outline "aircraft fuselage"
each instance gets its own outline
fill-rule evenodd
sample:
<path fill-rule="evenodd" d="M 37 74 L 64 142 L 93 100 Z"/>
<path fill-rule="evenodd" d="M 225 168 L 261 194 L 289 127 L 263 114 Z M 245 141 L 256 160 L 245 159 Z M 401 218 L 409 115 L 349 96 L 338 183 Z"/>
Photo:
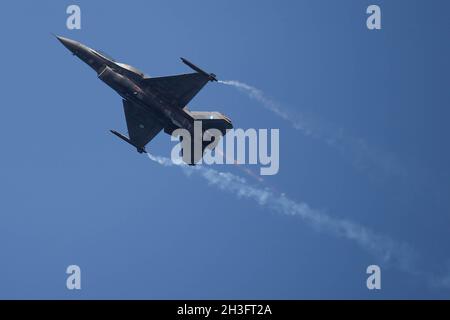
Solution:
<path fill-rule="evenodd" d="M 114 90 L 124 99 L 134 103 L 144 108 L 147 108 L 163 126 L 172 126 L 175 128 L 182 128 L 193 131 L 193 120 L 184 110 L 179 108 L 174 105 L 163 96 L 145 89 L 141 82 L 145 76 L 133 67 L 118 63 L 98 52 L 76 41 L 62 37 L 58 37 L 62 44 L 69 49 L 72 53 L 83 61 L 96 71 L 100 80 L 101 80 Z"/>

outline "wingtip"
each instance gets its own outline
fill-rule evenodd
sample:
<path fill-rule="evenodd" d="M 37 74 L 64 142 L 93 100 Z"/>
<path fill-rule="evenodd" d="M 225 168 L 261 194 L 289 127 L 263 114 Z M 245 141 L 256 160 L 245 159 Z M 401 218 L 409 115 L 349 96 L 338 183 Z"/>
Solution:
<path fill-rule="evenodd" d="M 218 82 L 217 75 L 213 73 L 210 73 L 210 81 L 213 82 Z"/>

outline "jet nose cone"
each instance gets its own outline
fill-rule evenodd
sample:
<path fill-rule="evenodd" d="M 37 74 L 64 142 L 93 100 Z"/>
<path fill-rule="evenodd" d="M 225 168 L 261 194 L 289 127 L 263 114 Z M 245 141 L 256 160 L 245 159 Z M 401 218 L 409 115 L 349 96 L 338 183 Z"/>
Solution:
<path fill-rule="evenodd" d="M 74 53 L 76 52 L 78 47 L 79 47 L 79 43 L 73 40 L 60 36 L 56 36 L 57 39 L 68 49 L 72 52 Z"/>

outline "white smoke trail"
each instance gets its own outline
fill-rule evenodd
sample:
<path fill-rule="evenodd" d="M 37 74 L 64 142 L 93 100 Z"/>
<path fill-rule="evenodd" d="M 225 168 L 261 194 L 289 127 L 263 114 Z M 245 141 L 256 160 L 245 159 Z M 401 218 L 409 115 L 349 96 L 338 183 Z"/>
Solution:
<path fill-rule="evenodd" d="M 296 130 L 300 130 L 304 135 L 315 138 L 338 150 L 344 158 L 347 158 L 358 170 L 368 172 L 373 178 L 378 179 L 384 178 L 388 175 L 401 176 L 406 176 L 406 171 L 404 166 L 400 165 L 392 154 L 385 153 L 370 146 L 365 140 L 356 138 L 345 134 L 343 129 L 335 128 L 330 124 L 323 121 L 312 120 L 298 111 L 294 112 L 290 111 L 277 102 L 266 96 L 261 90 L 242 82 L 234 80 L 219 81 L 219 83 L 233 87 L 244 93 L 250 98 L 255 100 L 261 103 L 261 105 L 278 116 L 282 119 L 289 122 Z"/>
<path fill-rule="evenodd" d="M 274 113 L 278 116 L 284 120 L 288 121 L 292 124 L 295 129 L 303 130 L 307 135 L 311 134 L 310 130 L 305 126 L 307 125 L 300 120 L 302 120 L 299 116 L 295 116 L 282 108 L 280 104 L 264 95 L 262 91 L 254 87 L 244 83 L 235 80 L 223 81 L 219 80 L 218 82 L 222 84 L 232 86 L 247 94 L 250 98 L 255 100 L 261 103 L 265 108 Z"/>
<path fill-rule="evenodd" d="M 176 165 L 169 159 L 148 154 L 148 157 L 153 161 L 167 167 L 172 166 L 180 166 L 186 174 L 190 175 L 194 173 L 205 179 L 210 185 L 214 185 L 221 190 L 229 192 L 235 195 L 239 198 L 246 198 L 256 201 L 259 205 L 279 213 L 292 216 L 298 216 L 315 229 L 337 237 L 341 237 L 354 242 L 371 254 L 378 258 L 387 265 L 393 265 L 401 270 L 414 274 L 418 273 L 412 268 L 415 264 L 416 254 L 412 248 L 405 244 L 401 244 L 386 236 L 378 234 L 363 226 L 348 220 L 334 218 L 330 216 L 312 208 L 306 203 L 293 201 L 284 195 L 277 195 L 273 191 L 256 187 L 248 184 L 246 180 L 233 174 L 219 171 L 201 166 L 188 166 L 184 164 Z"/>

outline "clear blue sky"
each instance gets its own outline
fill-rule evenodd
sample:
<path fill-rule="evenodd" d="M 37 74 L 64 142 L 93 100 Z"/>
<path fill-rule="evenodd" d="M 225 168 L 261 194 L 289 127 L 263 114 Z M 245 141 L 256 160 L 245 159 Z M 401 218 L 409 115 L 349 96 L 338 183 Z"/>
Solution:
<path fill-rule="evenodd" d="M 312 298 L 449 298 L 450 287 L 443 287 L 450 274 L 449 210 L 450 206 L 450 155 L 448 145 L 450 50 L 448 38 L 450 28 L 449 1 L 204 1 L 13 1 L 3 3 L 0 24 L 2 46 L 0 139 L 2 147 L 0 165 L 0 298 L 260 298 L 289 299 Z M 333 218 L 349 220 L 410 247 L 418 256 L 409 272 L 393 263 L 387 264 L 351 240 L 312 228 L 298 217 L 275 213 L 249 199 L 237 199 L 234 195 L 210 186 L 200 177 L 187 177 L 178 169 L 158 166 L 109 133 L 109 128 L 125 132 L 125 122 L 120 97 L 100 81 L 92 70 L 75 58 L 52 36 L 51 32 L 81 41 L 139 68 L 153 77 L 189 71 L 178 59 L 182 55 L 224 79 L 238 80 L 255 86 L 294 115 L 306 118 L 314 135 L 304 134 L 237 90 L 218 84 L 210 84 L 190 103 L 191 109 L 222 111 L 230 117 L 237 128 L 280 128 L 280 174 L 265 178 L 266 183 L 295 201 L 303 202 Z M 377 292 L 366 290 L 366 266 L 378 263 L 382 269 L 382 290 Z M 382 8 L 382 31 L 367 31 L 365 9 L 374 2 Z M 72 263 L 82 267 L 82 291 L 67 291 L 65 268 Z M 66 30 L 66 8 L 70 4 L 79 4 L 82 11 L 82 30 Z M 153 153 L 167 156 L 173 143 L 163 133 L 147 146 Z M 240 172 L 224 166 L 216 170 Z"/>

